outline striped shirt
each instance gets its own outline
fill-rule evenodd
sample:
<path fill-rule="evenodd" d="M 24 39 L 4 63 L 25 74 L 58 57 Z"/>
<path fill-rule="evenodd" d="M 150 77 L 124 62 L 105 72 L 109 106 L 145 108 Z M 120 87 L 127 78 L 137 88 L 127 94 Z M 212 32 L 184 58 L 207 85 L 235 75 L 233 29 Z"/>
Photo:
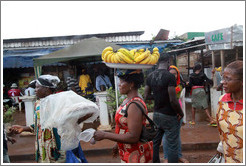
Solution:
<path fill-rule="evenodd" d="M 81 95 L 82 93 L 81 88 L 79 86 L 77 79 L 71 77 L 67 77 L 67 82 L 66 80 L 67 86 L 67 90 L 72 90 L 73 86 L 75 89 L 77 94 Z"/>

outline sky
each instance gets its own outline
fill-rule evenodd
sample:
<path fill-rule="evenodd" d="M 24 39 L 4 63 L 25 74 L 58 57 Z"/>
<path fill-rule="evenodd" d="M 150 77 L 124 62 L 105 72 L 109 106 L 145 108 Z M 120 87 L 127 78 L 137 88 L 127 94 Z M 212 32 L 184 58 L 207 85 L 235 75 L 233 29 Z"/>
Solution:
<path fill-rule="evenodd" d="M 79 35 L 89 34 L 108 33 L 139 31 L 145 31 L 140 40 L 148 40 L 157 35 L 160 29 L 165 29 L 170 31 L 169 38 L 189 32 L 206 32 L 229 27 L 235 24 L 240 25 L 245 25 L 245 1 L 153 1 L 71 1 L 1 1 L 1 39 L 14 39 L 21 38 L 44 37 L 56 36 Z"/>

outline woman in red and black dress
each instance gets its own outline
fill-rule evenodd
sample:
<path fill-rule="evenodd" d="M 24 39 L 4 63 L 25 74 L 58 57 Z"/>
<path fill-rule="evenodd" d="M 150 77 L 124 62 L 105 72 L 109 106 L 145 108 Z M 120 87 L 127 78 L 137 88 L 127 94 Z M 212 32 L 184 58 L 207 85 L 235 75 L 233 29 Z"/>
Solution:
<path fill-rule="evenodd" d="M 139 95 L 138 90 L 144 81 L 143 74 L 141 70 L 118 70 L 117 74 L 120 79 L 119 88 L 120 93 L 127 95 L 127 97 L 120 106 L 116 112 L 115 119 L 116 124 L 115 129 L 115 133 L 106 132 L 100 131 L 96 131 L 94 136 L 94 140 L 99 141 L 104 139 L 108 139 L 117 142 L 113 149 L 113 154 L 115 157 L 119 153 L 122 162 L 129 163 L 145 163 L 152 162 L 153 154 L 153 145 L 152 141 L 145 143 L 140 142 L 139 140 L 143 125 L 147 125 L 145 123 L 146 119 L 139 108 L 135 103 L 129 104 L 134 101 L 138 103 L 142 107 L 147 115 L 147 108 L 143 99 Z"/>

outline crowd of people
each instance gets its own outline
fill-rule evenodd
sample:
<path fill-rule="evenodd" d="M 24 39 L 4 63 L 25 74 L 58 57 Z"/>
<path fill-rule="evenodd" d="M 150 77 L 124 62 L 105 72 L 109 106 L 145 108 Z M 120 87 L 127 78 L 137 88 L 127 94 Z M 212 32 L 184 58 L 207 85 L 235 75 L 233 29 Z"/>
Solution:
<path fill-rule="evenodd" d="M 182 103 L 179 96 L 184 88 L 191 87 L 192 113 L 192 119 L 189 123 L 195 126 L 195 114 L 197 110 L 204 110 L 209 120 L 210 125 L 217 126 L 220 136 L 225 162 L 230 163 L 239 163 L 243 162 L 243 61 L 235 61 L 229 64 L 224 70 L 221 81 L 221 85 L 225 93 L 220 97 L 218 105 L 218 110 L 215 118 L 212 117 L 208 109 L 208 103 L 205 91 L 204 92 L 205 83 L 212 84 L 214 82 L 205 75 L 200 64 L 195 65 L 187 83 L 183 81 L 179 69 L 175 66 L 170 66 L 168 61 L 169 57 L 162 55 L 159 60 L 157 69 L 150 73 L 145 80 L 142 69 L 126 69 L 117 70 L 117 75 L 119 79 L 118 87 L 120 94 L 126 95 L 126 99 L 121 103 L 115 114 L 115 133 L 96 130 L 93 137 L 95 141 L 100 141 L 106 139 L 116 142 L 113 148 L 113 157 L 119 155 L 122 163 L 160 163 L 160 147 L 163 143 L 164 162 L 173 163 L 183 162 L 188 163 L 189 161 L 182 156 L 180 129 L 183 124 L 183 118 L 185 113 L 182 109 Z M 15 125 L 10 128 L 10 132 L 17 134 L 27 131 L 36 133 L 37 137 L 35 145 L 36 149 L 36 162 L 68 162 L 66 155 L 67 152 L 60 150 L 59 137 L 56 128 L 51 129 L 41 129 L 40 120 L 40 99 L 44 98 L 56 92 L 57 85 L 60 81 L 58 77 L 50 75 L 42 75 L 35 81 L 35 87 L 31 86 L 32 82 L 30 83 L 30 87 L 35 89 L 35 93 L 38 99 L 35 105 L 35 123 L 30 126 L 23 126 Z M 89 95 L 93 93 L 93 89 L 91 79 L 84 68 L 78 82 L 74 75 L 74 71 L 69 67 L 69 76 L 67 79 L 67 90 L 72 90 L 81 96 L 85 95 Z M 152 141 L 144 142 L 140 141 L 142 126 L 146 126 L 146 118 L 141 111 L 148 115 L 148 110 L 145 103 L 149 100 L 154 100 L 153 122 L 158 126 L 157 134 Z M 101 69 L 99 74 L 96 78 L 96 91 L 104 91 L 113 85 Z M 141 96 L 138 90 L 145 82 L 145 87 L 144 96 Z M 92 116 L 88 114 L 78 120 L 78 124 Z M 80 162 L 88 162 L 83 155 Z M 34 93 L 31 89 L 27 89 L 28 94 Z M 13 83 L 12 87 L 17 88 Z M 214 76 L 214 72 L 212 72 L 212 77 Z M 5 162 L 9 162 L 6 158 Z"/>

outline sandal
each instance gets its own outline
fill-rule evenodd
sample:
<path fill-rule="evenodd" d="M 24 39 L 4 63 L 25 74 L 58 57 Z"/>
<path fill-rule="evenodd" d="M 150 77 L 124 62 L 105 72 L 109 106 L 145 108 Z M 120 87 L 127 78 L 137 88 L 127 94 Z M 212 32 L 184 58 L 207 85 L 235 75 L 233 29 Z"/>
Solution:
<path fill-rule="evenodd" d="M 210 123 L 210 126 L 217 127 L 217 124 L 215 123 Z"/>
<path fill-rule="evenodd" d="M 179 157 L 179 162 L 184 163 L 188 163 L 190 162 L 186 159 L 182 157 L 180 159 Z"/>
<path fill-rule="evenodd" d="M 195 122 L 189 121 L 189 124 L 194 125 L 195 125 Z"/>

